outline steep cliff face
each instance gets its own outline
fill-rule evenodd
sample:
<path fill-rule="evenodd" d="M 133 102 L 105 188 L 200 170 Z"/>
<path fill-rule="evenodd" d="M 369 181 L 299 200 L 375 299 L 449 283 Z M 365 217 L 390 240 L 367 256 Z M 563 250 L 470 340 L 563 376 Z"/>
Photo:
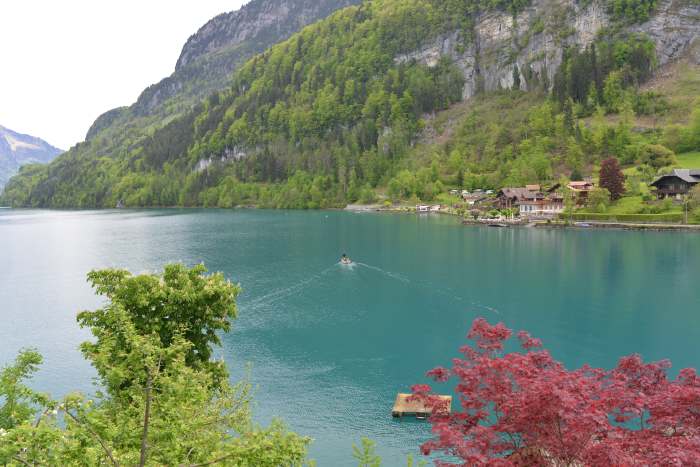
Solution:
<path fill-rule="evenodd" d="M 189 38 L 183 48 L 172 75 L 146 88 L 132 106 L 113 109 L 99 116 L 87 132 L 86 140 L 92 140 L 101 134 L 116 133 L 127 127 L 146 126 L 161 120 L 166 120 L 187 110 L 204 97 L 225 87 L 234 71 L 250 57 L 287 38 L 305 26 L 326 17 L 336 10 L 360 2 L 360 0 L 253 0 L 239 10 L 219 15 L 208 22 Z"/>
<path fill-rule="evenodd" d="M 206 55 L 251 40 L 261 43 L 272 41 L 277 42 L 320 18 L 324 18 L 336 10 L 360 2 L 357 0 L 256 0 L 249 3 L 238 11 L 222 14 L 212 19 L 186 42 L 176 66 L 177 71 L 181 70 Z M 260 43 L 257 47 L 265 47 Z"/>
<path fill-rule="evenodd" d="M 635 91 L 639 84 L 654 76 L 654 56 L 661 66 L 682 57 L 700 64 L 700 4 L 695 0 L 575 0 L 513 0 L 503 4 L 433 0 L 364 0 L 360 6 L 348 8 L 255 56 L 239 74 L 229 75 L 244 58 L 294 29 L 353 0 L 256 0 L 239 12 L 217 16 L 186 43 L 174 75 L 145 91 L 136 105 L 109 112 L 96 121 L 88 140 L 49 165 L 24 171 L 7 185 L 4 198 L 14 205 L 69 207 L 113 206 L 120 199 L 129 206 L 176 205 L 232 206 L 241 202 L 281 207 L 322 206 L 318 193 L 328 193 L 325 206 L 356 198 L 357 192 L 395 181 L 406 188 L 416 184 L 391 178 L 408 164 L 444 163 L 443 174 L 455 173 L 467 166 L 480 185 L 496 187 L 512 180 L 545 180 L 551 172 L 586 168 L 597 158 L 610 155 L 610 143 L 599 147 L 561 133 L 556 143 L 522 139 L 528 132 L 526 114 L 544 99 L 546 87 L 560 106 L 546 106 L 538 112 L 560 112 L 571 132 L 574 117 L 587 117 L 599 107 L 618 113 L 623 98 L 631 97 L 644 115 L 656 114 L 656 99 L 673 114 L 691 115 L 693 108 Z M 458 131 L 445 137 L 439 144 L 456 140 L 462 147 L 439 159 L 414 156 L 421 130 L 431 114 L 440 126 L 440 111 L 452 112 Z M 642 146 L 615 140 L 615 150 L 632 161 Z M 312 202 L 285 202 L 313 185 L 317 196 Z M 235 88 L 199 102 L 197 98 L 227 84 L 230 75 Z M 479 123 L 469 108 L 480 103 L 487 117 Z M 632 2 L 635 17 L 629 17 L 615 5 Z M 535 176 L 524 171 L 534 159 L 543 168 Z M 575 116 L 562 110 L 570 98 L 578 108 Z M 529 93 L 487 93 L 516 86 Z M 658 144 L 657 131 L 643 143 Z M 667 123 L 686 126 L 688 119 L 676 119 Z M 456 105 L 481 92 L 483 98 Z M 473 141 L 464 135 L 478 134 L 484 138 Z M 497 128 L 512 115 L 510 127 Z M 448 149 L 437 147 L 435 155 Z"/>
<path fill-rule="evenodd" d="M 460 38 L 462 31 L 454 31 L 432 40 L 416 51 L 396 57 L 395 62 L 400 63 L 414 60 L 432 66 L 436 65 L 441 56 L 448 56 L 453 59 L 462 71 L 465 79 L 463 98 L 468 98 L 480 91 L 489 91 L 512 88 L 514 82 L 513 71 L 516 66 L 521 77 L 520 88 L 527 90 L 546 79 L 551 85 L 555 73 L 561 64 L 564 51 L 567 46 L 585 47 L 594 41 L 600 31 L 610 25 L 611 21 L 602 2 L 595 0 L 583 6 L 578 2 L 567 0 L 534 0 L 531 5 L 515 17 L 505 12 L 490 12 L 479 16 L 472 33 L 473 39 L 466 48 Z M 700 5 L 677 0 L 663 0 L 650 20 L 643 24 L 626 28 L 631 32 L 646 33 L 655 44 L 658 64 L 663 65 L 686 54 L 696 63 L 700 63 L 700 38 Z"/>
<path fill-rule="evenodd" d="M 19 169 L 23 165 L 34 163 L 48 163 L 61 153 L 61 150 L 52 146 L 42 139 L 32 136 L 18 133 L 7 128 L 0 126 L 0 193 L 6 183 Z"/>
<path fill-rule="evenodd" d="M 253 0 L 239 10 L 219 15 L 208 22 L 196 33 L 189 38 L 182 51 L 173 74 L 145 90 L 131 109 L 136 115 L 141 116 L 159 112 L 166 102 L 174 98 L 182 103 L 190 103 L 224 87 L 235 69 L 253 55 L 288 37 L 305 26 L 326 17 L 336 10 L 359 2 L 361 0 Z"/>

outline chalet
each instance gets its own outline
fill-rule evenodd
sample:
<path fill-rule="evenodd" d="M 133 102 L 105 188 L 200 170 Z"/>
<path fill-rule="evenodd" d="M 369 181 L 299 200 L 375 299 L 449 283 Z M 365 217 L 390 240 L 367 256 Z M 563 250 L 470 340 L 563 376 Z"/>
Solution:
<path fill-rule="evenodd" d="M 658 177 L 650 186 L 655 187 L 657 198 L 661 199 L 666 198 L 670 198 L 681 199 L 683 195 L 687 194 L 692 188 L 700 182 L 700 169 L 674 169 L 672 173 Z"/>
<path fill-rule="evenodd" d="M 512 188 L 508 187 L 500 190 L 497 195 L 497 205 L 502 209 L 507 209 L 514 208 L 524 201 L 537 201 L 545 198 L 545 194 L 538 190 L 531 190 L 526 187 L 522 187 Z"/>
<path fill-rule="evenodd" d="M 526 185 L 525 187 L 511 188 L 504 188 L 498 193 L 497 200 L 498 206 L 503 209 L 518 208 L 521 216 L 526 217 L 552 217 L 564 211 L 563 197 L 555 191 L 561 186 L 558 184 L 543 192 L 541 185 Z"/>
<path fill-rule="evenodd" d="M 563 196 L 556 194 L 550 194 L 547 196 L 540 199 L 527 200 L 519 201 L 517 204 L 521 217 L 554 217 L 564 211 Z"/>
<path fill-rule="evenodd" d="M 589 194 L 595 187 L 594 183 L 587 181 L 572 181 L 568 183 L 567 188 L 574 193 L 577 205 L 582 205 L 586 203 Z"/>

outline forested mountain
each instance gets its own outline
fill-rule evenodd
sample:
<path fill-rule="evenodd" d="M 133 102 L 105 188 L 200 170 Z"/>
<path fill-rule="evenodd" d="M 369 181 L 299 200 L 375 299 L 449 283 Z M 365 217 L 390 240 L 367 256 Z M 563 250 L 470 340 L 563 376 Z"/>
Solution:
<path fill-rule="evenodd" d="M 610 153 L 632 162 L 645 162 L 651 147 L 664 144 L 672 150 L 690 150 L 700 143 L 700 116 L 690 120 L 699 83 L 695 79 L 700 61 L 700 6 L 692 0 L 469 0 L 368 0 L 337 12 L 251 59 L 232 76 L 231 85 L 143 138 L 120 144 L 109 154 L 99 155 L 100 142 L 91 139 L 47 167 L 29 166 L 9 184 L 4 198 L 15 205 L 66 207 L 111 206 L 121 201 L 128 206 L 197 205 L 226 207 L 244 204 L 311 208 L 370 200 L 386 189 L 392 199 L 415 196 L 428 200 L 449 184 L 497 187 L 503 184 L 543 181 L 574 172 L 584 172 Z M 680 62 L 687 68 L 672 84 L 691 74 L 683 88 L 691 98 L 644 87 L 649 80 Z M 637 120 L 653 118 L 654 126 L 637 132 Z"/>
<path fill-rule="evenodd" d="M 183 48 L 172 75 L 145 89 L 134 105 L 111 110 L 98 118 L 88 132 L 87 140 L 99 136 L 100 131 L 112 126 L 121 131 L 123 126 L 141 125 L 173 117 L 214 92 L 223 89 L 228 83 L 234 70 L 252 56 L 285 39 L 305 26 L 327 16 L 335 10 L 359 2 L 358 0 L 252 0 L 239 10 L 219 15 L 208 22 L 189 38 Z M 156 115 L 157 119 L 143 118 Z"/>
<path fill-rule="evenodd" d="M 101 157 L 119 157 L 150 133 L 190 110 L 195 105 L 210 94 L 226 87 L 230 80 L 233 72 L 252 56 L 285 39 L 305 26 L 326 17 L 335 10 L 360 2 L 357 0 L 252 0 L 239 10 L 219 15 L 208 22 L 189 38 L 183 48 L 172 75 L 145 89 L 133 105 L 111 110 L 98 117 L 87 132 L 86 139 L 90 144 L 80 144 L 66 152 L 65 159 L 97 162 Z M 6 181 L 17 172 L 19 165 L 3 153 L 0 163 L 0 193 Z M 28 158 L 22 162 L 48 162 L 51 158 Z M 90 172 L 86 169 L 85 176 L 90 177 Z"/>
<path fill-rule="evenodd" d="M 48 163 L 63 151 L 52 146 L 45 141 L 39 138 L 15 132 L 0 125 L 0 191 L 10 178 L 17 173 L 20 167 L 27 164 L 38 163 Z"/>

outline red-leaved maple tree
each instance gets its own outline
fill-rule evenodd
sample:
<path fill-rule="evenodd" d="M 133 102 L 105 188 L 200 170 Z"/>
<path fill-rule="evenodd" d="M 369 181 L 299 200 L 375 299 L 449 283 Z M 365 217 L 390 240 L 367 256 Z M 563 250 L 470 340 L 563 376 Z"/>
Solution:
<path fill-rule="evenodd" d="M 625 177 L 621 169 L 618 159 L 614 157 L 611 157 L 602 161 L 599 174 L 599 181 L 600 187 L 608 190 L 610 194 L 610 199 L 613 201 L 620 199 L 625 191 Z"/>
<path fill-rule="evenodd" d="M 504 344 L 513 333 L 501 323 L 492 326 L 482 318 L 475 320 L 468 336 L 476 345 L 461 347 L 462 358 L 454 359 L 452 368 L 435 368 L 427 374 L 441 383 L 454 379 L 461 409 L 448 412 L 427 384 L 412 387 L 414 396 L 433 409 L 431 420 L 434 437 L 421 446 L 423 454 L 440 453 L 456 462 L 436 461 L 441 466 L 465 465 L 527 466 L 700 465 L 700 380 L 694 369 L 683 369 L 674 381 L 666 375 L 671 362 L 644 363 L 638 355 L 623 357 L 613 370 L 585 367 L 569 371 L 542 348 L 542 343 L 525 332 L 517 333 L 523 352 L 504 353 Z"/>

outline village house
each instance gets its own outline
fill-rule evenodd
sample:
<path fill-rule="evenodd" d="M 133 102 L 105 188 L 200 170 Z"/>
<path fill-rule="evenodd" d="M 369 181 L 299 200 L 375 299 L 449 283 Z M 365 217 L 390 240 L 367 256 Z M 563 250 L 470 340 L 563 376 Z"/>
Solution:
<path fill-rule="evenodd" d="M 567 188 L 573 192 L 575 196 L 575 200 L 577 205 L 585 205 L 589 194 L 595 187 L 594 183 L 587 181 L 572 181 L 568 183 Z"/>
<path fill-rule="evenodd" d="M 541 199 L 525 200 L 518 202 L 519 211 L 521 216 L 526 217 L 542 217 L 547 218 L 554 217 L 564 211 L 563 197 L 557 193 L 552 193 Z"/>
<path fill-rule="evenodd" d="M 508 188 L 504 188 L 499 191 L 497 198 L 497 205 L 502 209 L 512 209 L 517 208 L 523 217 L 553 217 L 564 211 L 563 197 L 555 191 L 561 186 L 557 184 L 545 192 L 540 185 L 527 185 L 526 187 Z"/>
<path fill-rule="evenodd" d="M 535 201 L 544 199 L 545 194 L 540 191 L 538 185 L 536 190 L 531 190 L 526 187 L 508 187 L 500 190 L 497 195 L 497 206 L 501 209 L 509 209 L 516 208 L 521 202 L 528 201 Z"/>
<path fill-rule="evenodd" d="M 674 169 L 672 173 L 658 177 L 650 186 L 656 188 L 657 199 L 672 198 L 679 200 L 691 190 L 696 185 L 700 182 L 700 169 Z"/>

